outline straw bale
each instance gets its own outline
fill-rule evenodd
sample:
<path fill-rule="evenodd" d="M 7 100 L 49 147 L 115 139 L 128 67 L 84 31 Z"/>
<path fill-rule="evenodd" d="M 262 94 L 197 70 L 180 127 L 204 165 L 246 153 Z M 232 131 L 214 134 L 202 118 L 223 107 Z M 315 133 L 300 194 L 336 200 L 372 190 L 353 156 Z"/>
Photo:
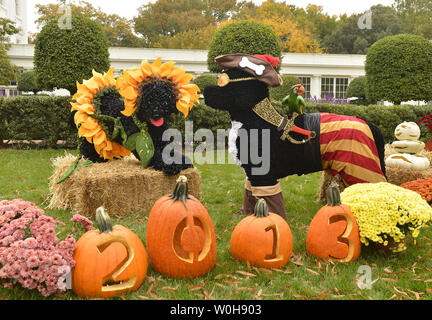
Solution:
<path fill-rule="evenodd" d="M 152 168 L 142 169 L 140 161 L 133 157 L 128 157 L 121 160 L 117 160 L 104 163 L 96 163 L 88 167 L 83 167 L 77 170 L 65 181 L 59 185 L 55 184 L 75 160 L 77 158 L 69 153 L 64 156 L 52 159 L 53 172 L 49 182 L 49 201 L 48 209 L 57 209 L 70 210 L 74 213 L 89 217 L 94 217 L 97 208 L 103 205 L 110 215 L 119 217 L 142 211 L 148 214 L 155 202 L 161 197 L 171 193 L 179 175 L 183 175 L 188 178 L 190 194 L 199 199 L 201 198 L 200 172 L 195 168 L 186 169 L 177 175 L 169 176 Z"/>

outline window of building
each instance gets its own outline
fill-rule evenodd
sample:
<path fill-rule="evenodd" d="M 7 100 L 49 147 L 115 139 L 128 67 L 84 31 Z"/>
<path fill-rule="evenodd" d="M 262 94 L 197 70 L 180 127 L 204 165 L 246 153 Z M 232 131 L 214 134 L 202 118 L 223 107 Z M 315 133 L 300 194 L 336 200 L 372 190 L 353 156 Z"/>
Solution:
<path fill-rule="evenodd" d="M 335 97 L 339 99 L 345 99 L 347 98 L 347 94 L 348 82 L 349 82 L 348 78 L 336 78 L 336 90 Z"/>
<path fill-rule="evenodd" d="M 311 77 L 304 77 L 300 76 L 299 78 L 301 81 L 305 89 L 305 93 L 304 97 L 306 98 L 310 98 L 311 96 Z"/>
<path fill-rule="evenodd" d="M 321 98 L 332 97 L 334 97 L 334 78 L 321 78 Z"/>
<path fill-rule="evenodd" d="M 321 98 L 331 97 L 333 98 L 342 99 L 346 99 L 347 97 L 347 90 L 349 82 L 349 78 L 322 78 L 321 81 Z"/>

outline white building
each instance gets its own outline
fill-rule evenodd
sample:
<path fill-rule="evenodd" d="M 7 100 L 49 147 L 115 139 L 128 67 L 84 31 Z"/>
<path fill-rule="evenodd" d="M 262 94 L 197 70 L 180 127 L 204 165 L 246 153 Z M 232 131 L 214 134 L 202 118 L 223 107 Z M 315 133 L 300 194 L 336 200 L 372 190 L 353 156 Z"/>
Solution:
<path fill-rule="evenodd" d="M 306 89 L 306 97 L 312 97 L 323 98 L 326 96 L 333 96 L 339 98 L 346 98 L 346 90 L 348 85 L 351 80 L 359 76 L 365 75 L 365 55 L 333 54 L 318 54 L 284 53 L 280 73 L 298 76 L 304 84 Z M 208 73 L 207 64 L 207 50 L 164 49 L 111 47 L 109 50 L 111 66 L 115 68 L 117 76 L 125 69 L 139 66 L 142 60 L 146 59 L 152 62 L 160 56 L 164 62 L 170 60 L 175 61 L 177 66 L 184 66 L 187 72 L 197 75 Z M 13 45 L 8 53 L 11 62 L 25 70 L 33 70 L 33 63 L 34 45 Z"/>
<path fill-rule="evenodd" d="M 16 27 L 20 29 L 19 33 L 11 37 L 11 43 L 18 44 L 27 44 L 28 42 L 27 7 L 27 0 L 0 0 L 0 17 L 6 18 L 14 22 Z"/>

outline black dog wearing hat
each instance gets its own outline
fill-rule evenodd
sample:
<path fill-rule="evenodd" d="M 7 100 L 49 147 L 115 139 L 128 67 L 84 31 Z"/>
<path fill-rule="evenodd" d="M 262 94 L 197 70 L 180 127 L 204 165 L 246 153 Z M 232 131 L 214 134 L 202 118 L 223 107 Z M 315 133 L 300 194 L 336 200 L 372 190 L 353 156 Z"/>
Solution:
<path fill-rule="evenodd" d="M 216 62 L 224 69 L 224 73 L 219 77 L 218 86 L 209 86 L 204 89 L 205 104 L 216 109 L 227 110 L 231 116 L 232 124 L 229 139 L 229 149 L 247 176 L 245 195 L 241 213 L 251 213 L 258 198 L 265 198 L 270 210 L 286 218 L 286 211 L 280 185 L 278 179 L 295 174 L 301 175 L 323 170 L 327 170 L 334 175 L 339 174 L 347 185 L 363 182 L 386 182 L 384 158 L 384 138 L 377 127 L 358 118 L 333 114 L 296 114 L 282 115 L 271 105 L 268 86 L 276 87 L 282 84 L 281 78 L 275 70 L 279 61 L 270 56 L 257 56 L 242 54 L 231 54 L 215 58 Z"/>

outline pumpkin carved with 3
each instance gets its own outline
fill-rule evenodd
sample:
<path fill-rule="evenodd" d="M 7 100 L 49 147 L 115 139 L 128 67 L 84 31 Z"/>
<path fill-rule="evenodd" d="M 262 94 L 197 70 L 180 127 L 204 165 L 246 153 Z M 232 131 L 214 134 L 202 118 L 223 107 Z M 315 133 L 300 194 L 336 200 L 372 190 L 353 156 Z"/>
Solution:
<path fill-rule="evenodd" d="M 289 262 L 292 253 L 293 245 L 292 234 L 290 228 L 284 219 L 275 213 L 269 213 L 265 199 L 259 199 L 255 206 L 254 214 L 247 217 L 240 221 L 235 228 L 232 234 L 230 244 L 232 254 L 236 259 L 249 262 L 252 265 L 265 268 L 281 268 Z"/>
<path fill-rule="evenodd" d="M 308 253 L 322 259 L 330 260 L 338 262 L 345 262 L 354 261 L 360 255 L 361 249 L 359 230 L 356 220 L 348 205 L 341 204 L 338 183 L 332 183 L 327 190 L 327 204 L 318 211 L 312 221 L 309 227 L 306 240 L 306 248 Z"/>
<path fill-rule="evenodd" d="M 202 275 L 210 271 L 215 265 L 217 252 L 216 239 L 213 223 L 210 216 L 205 208 L 198 199 L 188 194 L 188 184 L 186 176 L 180 176 L 177 180 L 173 194 L 165 196 L 157 200 L 150 212 L 147 227 L 147 248 L 151 265 L 156 272 L 175 278 L 194 278 Z"/>
<path fill-rule="evenodd" d="M 136 291 L 141 285 L 147 273 L 147 256 L 145 248 L 138 236 L 126 227 L 119 225 L 112 226 L 110 218 L 102 206 L 96 210 L 96 219 L 100 230 L 91 230 L 86 233 L 77 241 L 74 256 L 76 264 L 72 272 L 72 289 L 79 297 L 97 297 L 108 298 L 120 293 L 132 291 Z"/>

